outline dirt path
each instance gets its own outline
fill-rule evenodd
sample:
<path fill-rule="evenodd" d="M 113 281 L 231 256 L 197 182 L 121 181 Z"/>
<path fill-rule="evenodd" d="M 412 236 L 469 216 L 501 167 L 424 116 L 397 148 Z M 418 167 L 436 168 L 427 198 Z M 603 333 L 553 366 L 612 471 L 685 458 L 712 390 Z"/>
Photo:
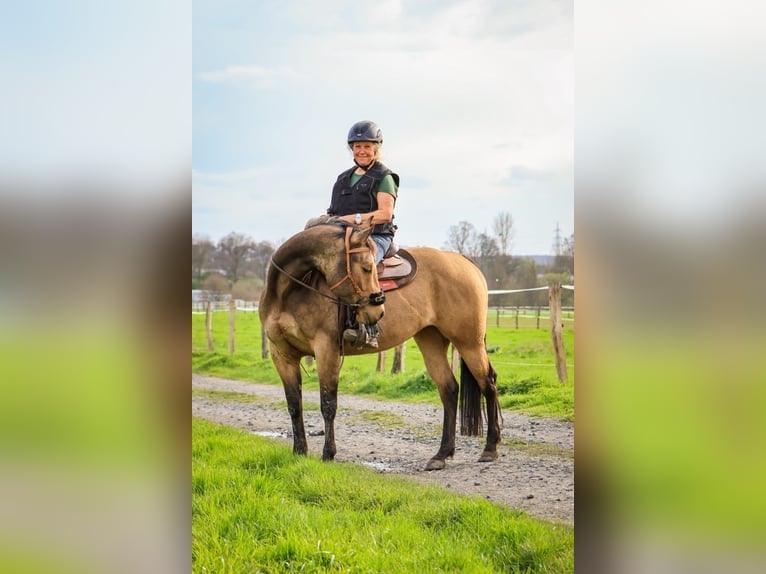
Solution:
<path fill-rule="evenodd" d="M 438 450 L 441 433 L 442 407 L 375 400 L 341 393 L 336 421 L 336 460 L 363 464 L 384 473 L 396 473 L 425 483 L 436 484 L 456 493 L 480 497 L 548 520 L 574 524 L 574 425 L 554 419 L 527 416 L 511 412 L 503 412 L 504 426 L 498 460 L 492 463 L 477 463 L 484 443 L 483 438 L 458 436 L 455 455 L 444 470 L 428 472 L 424 470 L 425 464 Z M 192 415 L 264 436 L 269 436 L 292 446 L 291 425 L 281 386 L 258 384 L 192 375 L 192 388 L 197 391 L 192 400 Z M 304 412 L 310 453 L 320 454 L 323 446 L 323 420 L 318 409 Z M 225 391 L 254 395 L 258 400 L 254 402 L 224 400 L 214 394 L 206 395 L 204 391 Z M 318 391 L 304 391 L 304 404 L 319 403 Z"/>

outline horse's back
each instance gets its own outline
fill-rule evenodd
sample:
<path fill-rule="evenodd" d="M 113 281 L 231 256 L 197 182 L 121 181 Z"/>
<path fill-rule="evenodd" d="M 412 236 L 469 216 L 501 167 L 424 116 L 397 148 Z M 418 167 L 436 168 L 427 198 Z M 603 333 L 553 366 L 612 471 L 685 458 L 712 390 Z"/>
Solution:
<path fill-rule="evenodd" d="M 487 286 L 485 278 L 479 268 L 468 258 L 456 252 L 440 250 L 428 247 L 414 247 L 406 249 L 411 253 L 418 263 L 418 273 L 417 282 L 430 284 L 442 292 L 457 289 L 470 291 L 465 293 L 466 296 L 475 295 L 482 299 L 487 299 Z"/>

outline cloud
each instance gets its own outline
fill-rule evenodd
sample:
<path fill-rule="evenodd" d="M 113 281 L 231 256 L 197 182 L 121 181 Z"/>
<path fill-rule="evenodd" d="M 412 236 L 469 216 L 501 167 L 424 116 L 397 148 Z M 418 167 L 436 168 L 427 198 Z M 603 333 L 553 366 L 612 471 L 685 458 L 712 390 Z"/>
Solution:
<path fill-rule="evenodd" d="M 552 183 L 561 181 L 563 179 L 562 174 L 552 171 L 547 171 L 532 169 L 522 165 L 511 165 L 508 175 L 498 182 L 500 185 L 519 186 L 526 184 L 543 183 Z"/>
<path fill-rule="evenodd" d="M 271 68 L 255 65 L 229 65 L 225 69 L 209 72 L 203 72 L 200 76 L 202 80 L 212 83 L 238 85 L 255 85 L 261 87 L 272 87 L 278 83 L 284 81 L 293 81 L 301 76 L 291 68 L 286 66 L 279 66 Z"/>
<path fill-rule="evenodd" d="M 403 243 L 441 245 L 449 225 L 467 217 L 476 225 L 491 225 L 488 215 L 505 209 L 526 222 L 529 231 L 516 237 L 519 249 L 548 251 L 556 221 L 567 222 L 572 208 L 573 72 L 571 3 L 564 0 L 522 0 L 507 4 L 498 0 L 425 0 L 416 4 L 392 0 L 384 3 L 385 17 L 367 4 L 349 4 L 344 0 L 330 0 L 319 9 L 298 0 L 270 14 L 271 22 L 251 16 L 262 29 L 244 32 L 237 42 L 223 42 L 214 34 L 198 51 L 208 62 L 198 61 L 195 107 L 195 166 L 216 173 L 195 174 L 195 201 L 228 199 L 222 222 L 200 217 L 194 227 L 212 233 L 214 223 L 229 231 L 248 218 L 264 238 L 282 237 L 302 225 L 306 218 L 324 210 L 336 175 L 351 163 L 343 138 L 349 125 L 362 117 L 378 121 L 385 135 L 383 162 L 402 176 L 401 199 L 397 207 Z M 420 214 L 443 201 L 448 206 L 440 217 L 424 222 Z M 236 85 L 252 91 L 241 99 L 228 88 Z M 258 53 L 258 66 L 231 66 L 231 62 L 249 62 Z M 286 199 L 300 202 L 298 210 L 285 208 Z M 253 165 L 268 171 L 244 177 Z M 549 179 L 531 181 L 533 171 Z M 549 209 L 554 201 L 566 215 Z M 531 171 L 515 174 L 520 165 Z M 243 18 L 235 18 L 234 33 Z"/>

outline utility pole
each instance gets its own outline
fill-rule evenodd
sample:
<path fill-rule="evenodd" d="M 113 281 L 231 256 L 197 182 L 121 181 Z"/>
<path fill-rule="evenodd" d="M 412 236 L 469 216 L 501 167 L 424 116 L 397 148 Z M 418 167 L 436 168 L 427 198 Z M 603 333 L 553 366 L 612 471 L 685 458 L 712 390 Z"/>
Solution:
<path fill-rule="evenodd" d="M 558 256 L 562 255 L 563 249 L 563 245 L 559 223 L 557 221 L 555 232 L 553 248 L 554 255 Z"/>

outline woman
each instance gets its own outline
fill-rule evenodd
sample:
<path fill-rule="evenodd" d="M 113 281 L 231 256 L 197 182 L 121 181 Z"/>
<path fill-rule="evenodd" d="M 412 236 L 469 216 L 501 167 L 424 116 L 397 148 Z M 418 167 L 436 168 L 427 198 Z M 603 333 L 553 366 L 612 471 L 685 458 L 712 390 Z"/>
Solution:
<path fill-rule="evenodd" d="M 327 215 L 336 216 L 350 224 L 359 225 L 372 217 L 374 227 L 371 237 L 376 246 L 375 263 L 380 263 L 392 242 L 397 227 L 393 223 L 395 202 L 398 192 L 399 176 L 380 162 L 380 150 L 383 140 L 381 130 L 374 121 L 361 121 L 354 124 L 348 133 L 347 142 L 353 155 L 355 166 L 339 174 L 332 191 L 331 203 L 327 211 Z"/>
<path fill-rule="evenodd" d="M 380 150 L 383 140 L 381 130 L 374 121 L 361 121 L 354 124 L 348 132 L 347 143 L 353 155 L 355 166 L 345 171 L 339 175 L 332 190 L 331 203 L 327 211 L 327 215 L 334 216 L 352 225 L 358 225 L 371 219 L 374 226 L 371 238 L 376 245 L 375 264 L 380 263 L 391 245 L 396 229 L 393 223 L 395 202 L 398 192 L 399 176 L 380 162 Z M 377 326 L 357 325 L 350 325 L 344 332 L 344 339 L 355 346 L 377 348 Z"/>

